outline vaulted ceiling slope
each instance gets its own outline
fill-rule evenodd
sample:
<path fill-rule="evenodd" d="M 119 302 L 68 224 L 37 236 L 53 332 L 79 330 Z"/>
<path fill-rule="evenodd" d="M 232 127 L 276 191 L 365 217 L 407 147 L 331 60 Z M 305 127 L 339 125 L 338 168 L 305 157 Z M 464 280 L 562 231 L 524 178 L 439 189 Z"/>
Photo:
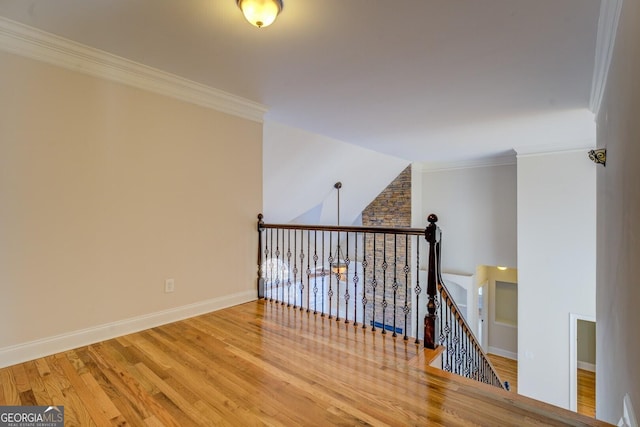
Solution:
<path fill-rule="evenodd" d="M 449 162 L 504 155 L 523 147 L 574 147 L 592 143 L 595 137 L 593 115 L 588 109 L 592 81 L 600 0 L 404 0 L 382 1 L 360 0 L 286 0 L 283 12 L 271 27 L 258 29 L 247 24 L 233 0 L 0 0 L 0 15 L 25 24 L 268 106 L 265 119 L 412 161 Z"/>

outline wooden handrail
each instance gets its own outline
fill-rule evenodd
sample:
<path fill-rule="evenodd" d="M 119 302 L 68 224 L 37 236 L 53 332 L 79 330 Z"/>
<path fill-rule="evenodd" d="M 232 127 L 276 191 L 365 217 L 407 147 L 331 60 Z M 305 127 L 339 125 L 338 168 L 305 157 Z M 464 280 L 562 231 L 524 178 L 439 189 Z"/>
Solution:
<path fill-rule="evenodd" d="M 371 233 L 385 234 L 412 235 L 423 235 L 426 230 L 419 228 L 399 228 L 375 226 L 347 226 L 325 225 L 288 224 L 264 224 L 258 225 L 263 229 L 277 229 L 323 231 Z"/>

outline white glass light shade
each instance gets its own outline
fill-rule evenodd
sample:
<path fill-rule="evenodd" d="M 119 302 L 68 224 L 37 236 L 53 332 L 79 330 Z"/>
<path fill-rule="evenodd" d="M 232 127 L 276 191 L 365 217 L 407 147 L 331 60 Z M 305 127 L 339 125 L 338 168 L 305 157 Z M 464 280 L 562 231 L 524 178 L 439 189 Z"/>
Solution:
<path fill-rule="evenodd" d="M 281 0 L 237 0 L 237 5 L 242 11 L 247 21 L 253 25 L 259 28 L 265 27 L 273 23 L 277 16 L 281 11 L 283 7 L 283 4 Z"/>

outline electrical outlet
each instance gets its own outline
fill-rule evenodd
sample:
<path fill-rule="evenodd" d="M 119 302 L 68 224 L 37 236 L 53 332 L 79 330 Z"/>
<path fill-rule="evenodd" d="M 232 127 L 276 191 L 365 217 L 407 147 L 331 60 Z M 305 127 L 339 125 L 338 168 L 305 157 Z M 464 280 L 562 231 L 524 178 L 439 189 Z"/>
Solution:
<path fill-rule="evenodd" d="M 175 283 L 174 279 L 166 279 L 165 282 L 165 293 L 169 293 L 174 292 L 175 287 Z"/>

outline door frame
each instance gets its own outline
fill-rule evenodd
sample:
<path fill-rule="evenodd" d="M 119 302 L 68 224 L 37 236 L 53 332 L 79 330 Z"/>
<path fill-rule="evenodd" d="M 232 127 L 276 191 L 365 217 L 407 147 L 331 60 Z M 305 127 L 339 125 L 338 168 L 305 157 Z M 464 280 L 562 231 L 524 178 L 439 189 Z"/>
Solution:
<path fill-rule="evenodd" d="M 489 319 L 490 321 L 489 312 L 490 299 L 489 296 L 489 281 L 485 280 L 483 283 L 478 286 L 478 290 L 482 288 L 483 300 L 483 313 L 482 317 L 478 316 L 478 320 L 481 324 L 482 331 L 481 332 L 481 346 L 485 352 L 489 352 Z M 479 303 L 477 305 L 479 308 Z"/>
<path fill-rule="evenodd" d="M 580 320 L 596 322 L 595 316 L 585 315 L 574 313 L 569 313 L 570 322 L 569 329 L 570 336 L 569 339 L 569 362 L 570 370 L 569 368 L 570 379 L 569 383 L 570 401 L 570 410 L 576 412 L 577 412 L 577 368 L 578 370 L 577 361 L 577 321 Z"/>

